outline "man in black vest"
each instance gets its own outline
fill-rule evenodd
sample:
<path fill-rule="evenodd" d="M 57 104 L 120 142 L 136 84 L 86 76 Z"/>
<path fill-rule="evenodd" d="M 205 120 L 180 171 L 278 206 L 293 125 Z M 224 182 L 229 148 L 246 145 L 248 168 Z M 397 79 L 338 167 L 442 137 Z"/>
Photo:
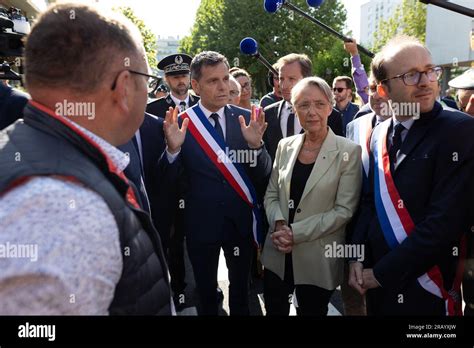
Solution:
<path fill-rule="evenodd" d="M 35 315 L 70 314 L 170 315 L 174 312 L 171 300 L 167 267 L 159 237 L 147 213 L 137 204 L 137 194 L 122 171 L 130 164 L 128 156 L 116 148 L 130 140 L 142 122 L 146 104 L 149 69 L 139 31 L 122 15 L 100 12 L 88 5 L 62 3 L 53 5 L 38 18 L 28 37 L 25 49 L 25 81 L 32 99 L 25 108 L 24 117 L 0 133 L 0 244 L 8 246 L 9 250 L 26 250 L 21 257 L 0 258 L 0 314 Z M 94 40 L 90 41 L 90 33 L 94 33 Z"/>

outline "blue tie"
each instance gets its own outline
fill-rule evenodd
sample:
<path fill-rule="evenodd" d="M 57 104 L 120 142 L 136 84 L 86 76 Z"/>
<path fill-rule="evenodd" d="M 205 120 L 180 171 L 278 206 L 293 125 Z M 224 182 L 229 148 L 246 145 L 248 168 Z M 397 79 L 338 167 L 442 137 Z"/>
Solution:
<path fill-rule="evenodd" d="M 224 137 L 223 131 L 219 122 L 219 116 L 217 113 L 213 113 L 209 116 L 214 120 L 214 127 L 217 133 L 220 135 L 222 139 L 226 139 Z"/>

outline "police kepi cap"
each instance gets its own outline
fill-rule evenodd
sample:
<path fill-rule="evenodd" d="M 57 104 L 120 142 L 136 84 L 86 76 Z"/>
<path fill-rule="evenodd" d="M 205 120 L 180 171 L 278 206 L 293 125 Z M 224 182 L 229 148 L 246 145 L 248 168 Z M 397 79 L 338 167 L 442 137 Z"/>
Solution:
<path fill-rule="evenodd" d="M 186 74 L 190 72 L 190 66 L 192 59 L 192 57 L 186 54 L 174 54 L 166 57 L 161 60 L 158 64 L 158 69 L 163 70 L 166 75 L 173 75 Z"/>
<path fill-rule="evenodd" d="M 469 69 L 459 76 L 449 81 L 448 83 L 450 87 L 458 89 L 468 89 L 466 90 L 474 89 L 474 68 Z"/>

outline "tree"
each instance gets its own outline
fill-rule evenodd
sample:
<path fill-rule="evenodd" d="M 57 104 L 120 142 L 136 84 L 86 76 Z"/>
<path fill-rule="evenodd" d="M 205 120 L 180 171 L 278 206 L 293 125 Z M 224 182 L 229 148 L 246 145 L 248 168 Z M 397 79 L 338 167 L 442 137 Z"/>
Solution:
<path fill-rule="evenodd" d="M 227 57 L 232 67 L 236 65 L 246 69 L 252 76 L 255 88 L 260 95 L 264 93 L 266 89 L 265 85 L 267 70 L 257 59 L 240 54 L 239 44 L 242 39 L 249 36 L 254 38 L 258 42 L 260 53 L 272 63 L 282 56 L 292 52 L 305 53 L 312 59 L 315 66 L 318 64 L 317 59 L 318 53 L 329 50 L 337 39 L 330 35 L 299 15 L 284 8 L 273 14 L 265 13 L 263 6 L 263 0 L 202 0 L 197 12 L 195 22 L 190 36 L 183 38 L 181 45 L 182 51 L 194 55 L 205 50 L 211 50 L 218 51 Z M 292 0 L 293 4 L 337 31 L 342 31 L 346 18 L 345 8 L 339 0 L 324 2 L 322 6 L 316 9 L 307 6 L 305 0 Z"/>
<path fill-rule="evenodd" d="M 121 12 L 135 24 L 139 30 L 141 34 L 150 67 L 157 67 L 156 52 L 156 43 L 157 41 L 155 36 L 151 30 L 145 25 L 144 21 L 138 18 L 130 7 L 120 7 L 114 10 Z"/>
<path fill-rule="evenodd" d="M 381 19 L 374 34 L 374 43 L 372 48 L 374 52 L 378 52 L 391 38 L 398 34 L 404 34 L 416 37 L 422 42 L 425 42 L 426 32 L 426 5 L 416 0 L 404 0 L 401 4 L 397 6 L 392 16 L 385 20 Z"/>

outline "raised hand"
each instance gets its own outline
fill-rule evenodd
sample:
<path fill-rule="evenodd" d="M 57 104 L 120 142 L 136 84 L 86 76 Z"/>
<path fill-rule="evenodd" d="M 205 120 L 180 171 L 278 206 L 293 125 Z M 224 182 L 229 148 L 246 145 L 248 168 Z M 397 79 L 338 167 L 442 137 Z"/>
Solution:
<path fill-rule="evenodd" d="M 181 147 L 184 142 L 187 129 L 189 121 L 190 120 L 185 118 L 180 129 L 178 122 L 178 118 L 179 108 L 177 107 L 174 108 L 170 107 L 165 116 L 164 126 L 163 126 L 169 153 L 173 154 L 179 151 Z"/>
<path fill-rule="evenodd" d="M 260 147 L 262 138 L 268 124 L 265 121 L 265 116 L 261 108 L 257 112 L 257 108 L 253 105 L 252 107 L 250 121 L 248 127 L 245 122 L 245 118 L 241 115 L 239 118 L 242 133 L 250 148 L 256 148 Z"/>
<path fill-rule="evenodd" d="M 351 42 L 344 42 L 344 49 L 352 56 L 354 56 L 359 54 L 356 40 L 354 39 L 353 38 Z"/>

